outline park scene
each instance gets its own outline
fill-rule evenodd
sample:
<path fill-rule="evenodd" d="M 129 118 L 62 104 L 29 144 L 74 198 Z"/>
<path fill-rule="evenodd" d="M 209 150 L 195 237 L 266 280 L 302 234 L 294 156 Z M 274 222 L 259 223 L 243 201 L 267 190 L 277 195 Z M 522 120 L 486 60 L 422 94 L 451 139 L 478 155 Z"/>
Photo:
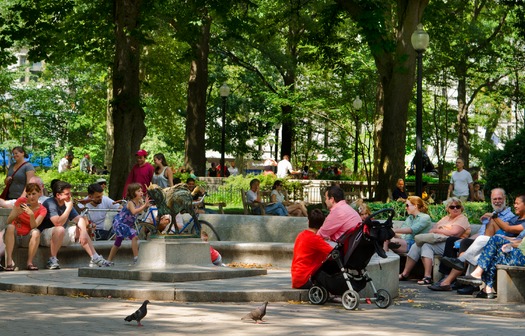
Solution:
<path fill-rule="evenodd" d="M 472 0 L 188 1 L 107 1 L 5 0 L 0 5 L 0 256 L 0 334 L 14 336 L 37 329 L 40 335 L 130 334 L 142 331 L 154 334 L 305 334 L 500 335 L 519 332 L 525 328 L 525 197 L 524 142 L 525 8 L 523 0 L 487 1 Z"/>

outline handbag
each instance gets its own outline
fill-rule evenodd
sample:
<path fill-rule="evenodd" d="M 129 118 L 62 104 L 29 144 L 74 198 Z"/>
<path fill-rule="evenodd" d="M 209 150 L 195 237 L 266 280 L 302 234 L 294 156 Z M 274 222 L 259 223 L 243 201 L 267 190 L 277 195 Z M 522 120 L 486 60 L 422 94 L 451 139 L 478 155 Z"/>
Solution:
<path fill-rule="evenodd" d="M 9 182 L 5 187 L 1 194 L 0 193 L 0 198 L 5 200 L 6 199 L 7 199 L 9 192 L 9 190 L 11 182 Z M 17 173 L 19 169 L 27 163 L 28 162 L 24 162 L 17 168 L 11 176 L 12 177 Z"/>
<path fill-rule="evenodd" d="M 450 237 L 442 234 L 432 233 L 422 233 L 424 234 L 419 234 L 414 237 L 415 242 L 418 247 L 420 247 L 424 244 L 427 243 L 431 244 L 438 243 L 446 241 L 446 240 Z"/>

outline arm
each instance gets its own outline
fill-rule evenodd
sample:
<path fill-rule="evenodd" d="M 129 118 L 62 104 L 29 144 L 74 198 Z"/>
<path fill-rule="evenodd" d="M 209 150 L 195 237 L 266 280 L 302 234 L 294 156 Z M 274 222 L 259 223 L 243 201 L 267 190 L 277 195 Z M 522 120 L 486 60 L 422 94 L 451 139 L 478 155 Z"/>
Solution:
<path fill-rule="evenodd" d="M 270 201 L 273 203 L 277 203 L 277 196 L 276 194 L 272 192 L 270 197 Z"/>
<path fill-rule="evenodd" d="M 166 172 L 166 177 L 168 180 L 168 186 L 171 187 L 173 186 L 173 172 L 171 168 L 169 167 L 167 167 Z"/>
<path fill-rule="evenodd" d="M 522 232 L 524 229 L 523 225 L 519 224 L 520 225 L 509 225 L 509 223 L 503 221 L 503 220 L 499 218 L 495 218 L 491 221 L 493 221 L 495 225 L 502 229 L 503 231 L 514 234 L 518 234 Z"/>
<path fill-rule="evenodd" d="M 132 201 L 128 202 L 127 206 L 130 211 L 133 214 L 131 215 L 135 215 L 141 212 L 147 207 L 150 205 L 150 200 L 148 195 L 146 195 L 144 203 L 138 207 L 135 207 L 134 203 Z"/>
<path fill-rule="evenodd" d="M 64 226 L 67 222 L 69 218 L 69 216 L 74 209 L 73 208 L 73 203 L 71 199 L 70 201 L 66 202 L 66 208 L 63 214 L 61 215 L 57 215 L 50 217 L 50 221 L 55 225 L 53 226 Z"/>
<path fill-rule="evenodd" d="M 471 200 L 474 200 L 474 193 L 473 184 L 472 182 L 468 184 L 469 186 L 469 191 L 471 196 Z"/>
<path fill-rule="evenodd" d="M 451 184 L 453 183 L 449 184 L 447 195 L 447 199 L 451 197 L 453 189 L 453 184 Z"/>
<path fill-rule="evenodd" d="M 23 211 L 23 210 L 20 206 L 15 204 L 15 205 L 11 211 L 7 219 L 7 223 L 9 224 L 13 222 Z"/>

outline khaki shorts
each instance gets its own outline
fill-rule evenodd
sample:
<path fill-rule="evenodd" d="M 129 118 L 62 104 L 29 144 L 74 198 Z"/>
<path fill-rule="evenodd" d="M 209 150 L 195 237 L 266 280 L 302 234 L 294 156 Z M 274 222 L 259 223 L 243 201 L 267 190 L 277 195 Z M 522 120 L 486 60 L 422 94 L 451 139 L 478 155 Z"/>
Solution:
<path fill-rule="evenodd" d="M 75 239 L 77 228 L 76 226 L 68 226 L 65 231 L 65 234 L 62 242 L 62 246 L 68 246 L 75 243 L 76 241 Z M 54 228 L 47 228 L 49 229 L 45 229 L 41 232 L 41 236 L 40 245 L 42 246 L 49 247 L 50 245 L 51 240 Z"/>

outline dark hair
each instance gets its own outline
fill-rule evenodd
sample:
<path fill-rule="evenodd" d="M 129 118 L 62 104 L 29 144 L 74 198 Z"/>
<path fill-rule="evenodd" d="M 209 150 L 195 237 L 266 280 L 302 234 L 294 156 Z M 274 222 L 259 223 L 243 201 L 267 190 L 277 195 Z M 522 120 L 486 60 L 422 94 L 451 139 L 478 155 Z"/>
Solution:
<path fill-rule="evenodd" d="M 274 189 L 275 191 L 276 187 L 281 186 L 283 185 L 282 181 L 278 180 L 276 180 L 273 185 L 272 188 L 273 191 Z"/>
<path fill-rule="evenodd" d="M 164 154 L 160 153 L 158 153 L 154 155 L 154 160 L 155 158 L 161 160 L 162 165 L 165 167 L 169 166 L 168 165 L 165 157 Z M 157 174 L 160 170 L 160 167 L 155 167 L 155 171 Z"/>
<path fill-rule="evenodd" d="M 101 185 L 98 183 L 94 183 L 89 185 L 87 190 L 89 195 L 93 195 L 95 192 L 102 193 L 103 193 L 103 189 Z"/>
<path fill-rule="evenodd" d="M 328 198 L 332 198 L 333 197 L 336 202 L 338 202 L 345 199 L 344 192 L 339 186 L 330 186 L 330 187 L 326 189 L 326 193 L 328 193 Z"/>
<path fill-rule="evenodd" d="M 312 209 L 308 215 L 308 227 L 310 228 L 319 229 L 323 224 L 325 220 L 325 216 L 323 212 L 319 209 Z"/>
<path fill-rule="evenodd" d="M 516 199 L 518 198 L 522 200 L 520 201 L 523 203 L 525 203 L 525 194 L 523 195 L 517 196 Z"/>
<path fill-rule="evenodd" d="M 138 183 L 131 183 L 128 185 L 126 198 L 129 200 L 131 200 L 135 198 L 135 192 L 141 189 L 141 185 Z"/>
<path fill-rule="evenodd" d="M 259 183 L 261 182 L 257 179 L 252 179 L 250 182 L 250 189 L 255 183 L 259 182 Z"/>
<path fill-rule="evenodd" d="M 178 177 L 174 177 L 173 179 L 173 183 L 174 185 L 179 184 L 182 182 L 180 178 Z"/>
<path fill-rule="evenodd" d="M 195 182 L 195 179 L 190 177 L 188 179 L 187 177 L 186 184 L 190 182 Z"/>
<path fill-rule="evenodd" d="M 24 154 L 23 156 L 24 158 L 28 158 L 29 157 L 25 150 L 22 146 L 17 146 L 12 149 L 12 152 L 16 150 L 17 151 Z"/>
<path fill-rule="evenodd" d="M 58 180 L 53 182 L 52 183 L 51 187 L 52 185 L 53 196 L 57 196 L 56 195 L 61 193 L 66 189 L 71 189 L 72 186 L 68 183 L 63 181 Z"/>
<path fill-rule="evenodd" d="M 39 184 L 35 183 L 28 183 L 25 188 L 26 193 L 33 192 L 31 191 L 41 192 L 42 190 Z"/>
<path fill-rule="evenodd" d="M 51 179 L 50 186 L 51 190 L 53 190 L 53 187 L 55 183 L 60 181 L 60 179 L 53 179 L 52 181 Z"/>

